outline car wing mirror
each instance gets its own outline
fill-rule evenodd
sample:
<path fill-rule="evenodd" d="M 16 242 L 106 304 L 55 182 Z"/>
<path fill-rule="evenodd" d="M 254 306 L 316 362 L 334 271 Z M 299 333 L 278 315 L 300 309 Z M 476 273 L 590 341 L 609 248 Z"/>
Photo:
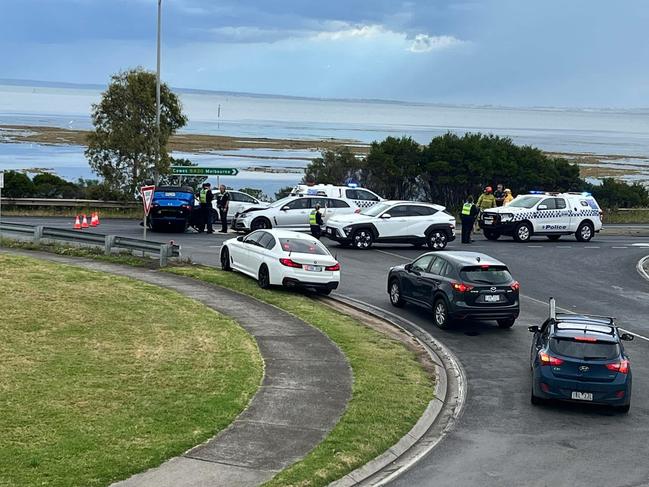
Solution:
<path fill-rule="evenodd" d="M 405 265 L 404 268 L 407 272 L 411 272 L 412 270 L 412 265 L 413 264 L 409 263 Z"/>
<path fill-rule="evenodd" d="M 547 205 L 544 205 L 542 204 L 537 207 L 537 210 L 546 210 L 548 209 Z"/>
<path fill-rule="evenodd" d="M 290 208 L 287 206 L 285 206 L 281 208 L 281 211 L 288 211 Z"/>
<path fill-rule="evenodd" d="M 390 219 L 391 217 L 392 216 L 388 213 L 385 213 L 381 215 L 380 218 L 385 219 Z"/>
<path fill-rule="evenodd" d="M 628 333 L 624 333 L 620 336 L 621 340 L 628 341 L 633 341 L 635 337 L 633 334 Z"/>
<path fill-rule="evenodd" d="M 244 240 L 244 236 L 240 236 L 235 239 L 239 242 L 242 242 Z"/>
<path fill-rule="evenodd" d="M 528 326 L 528 331 L 530 332 L 537 333 L 541 330 L 540 329 L 537 325 L 531 325 L 533 326 Z"/>

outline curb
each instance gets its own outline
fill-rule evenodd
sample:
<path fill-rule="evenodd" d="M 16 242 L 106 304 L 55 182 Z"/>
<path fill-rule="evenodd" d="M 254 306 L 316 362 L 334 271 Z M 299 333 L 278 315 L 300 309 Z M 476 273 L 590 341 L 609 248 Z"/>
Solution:
<path fill-rule="evenodd" d="M 645 263 L 649 261 L 649 255 L 640 259 L 637 264 L 636 269 L 641 276 L 642 277 L 646 280 L 649 281 L 649 274 L 644 268 Z"/>
<path fill-rule="evenodd" d="M 360 485 L 380 486 L 400 476 L 427 454 L 440 442 L 453 427 L 463 412 L 467 391 L 467 382 L 462 366 L 454 355 L 448 348 L 417 325 L 392 313 L 343 295 L 324 297 L 388 322 L 422 345 L 429 355 L 435 366 L 436 378 L 434 396 L 421 417 L 409 432 L 382 454 L 336 481 L 329 484 L 330 487 L 348 487 Z"/>

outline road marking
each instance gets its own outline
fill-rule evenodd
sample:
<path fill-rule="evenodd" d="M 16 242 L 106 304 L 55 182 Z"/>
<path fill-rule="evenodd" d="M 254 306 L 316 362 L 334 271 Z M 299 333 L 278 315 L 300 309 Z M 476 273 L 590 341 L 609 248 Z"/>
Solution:
<path fill-rule="evenodd" d="M 601 247 L 597 246 L 586 246 L 583 248 L 590 249 L 598 249 Z"/>
<path fill-rule="evenodd" d="M 613 246 L 610 248 L 617 249 L 625 249 L 629 247 L 625 246 Z"/>
<path fill-rule="evenodd" d="M 413 260 L 409 257 L 407 257 L 397 254 L 381 250 L 375 249 L 375 251 L 381 253 L 392 256 L 400 258 L 406 260 Z"/>
<path fill-rule="evenodd" d="M 207 247 L 211 248 L 220 248 L 223 246 L 221 245 L 214 245 L 210 246 Z"/>
<path fill-rule="evenodd" d="M 557 246 L 556 248 L 565 249 L 569 249 L 573 247 L 571 246 Z"/>
<path fill-rule="evenodd" d="M 633 243 L 632 246 L 639 247 L 649 247 L 649 243 Z"/>
<path fill-rule="evenodd" d="M 529 245 L 526 247 L 531 248 L 541 248 L 544 246 L 538 245 Z"/>

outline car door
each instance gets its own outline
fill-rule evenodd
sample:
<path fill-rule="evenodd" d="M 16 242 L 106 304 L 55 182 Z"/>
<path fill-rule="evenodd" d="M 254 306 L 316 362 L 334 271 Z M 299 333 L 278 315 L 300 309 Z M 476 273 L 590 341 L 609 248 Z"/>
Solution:
<path fill-rule="evenodd" d="M 387 239 L 399 237 L 403 235 L 403 228 L 407 222 L 407 205 L 403 204 L 397 204 L 387 209 L 376 219 L 375 224 L 379 234 L 379 238 Z"/>
<path fill-rule="evenodd" d="M 447 264 L 447 263 L 442 257 L 437 257 L 433 260 L 432 260 L 429 266 L 417 279 L 416 293 L 414 297 L 417 301 L 427 305 L 432 306 L 433 299 L 432 299 L 437 289 L 440 287 Z"/>
<path fill-rule="evenodd" d="M 241 192 L 231 192 L 232 200 L 229 206 L 228 214 L 228 218 L 232 219 L 236 213 L 240 213 L 249 208 L 254 206 L 258 206 L 260 203 L 257 199 L 245 193 Z"/>
<path fill-rule="evenodd" d="M 536 218 L 533 219 L 534 231 L 540 233 L 555 233 L 559 230 L 556 229 L 558 223 L 556 203 L 557 198 L 549 197 L 540 201 L 536 209 Z"/>
<path fill-rule="evenodd" d="M 423 255 L 408 265 L 404 273 L 404 278 L 402 282 L 402 293 L 406 299 L 416 299 L 417 293 L 416 289 L 419 284 L 418 280 L 421 275 L 426 272 L 431 262 L 435 259 L 435 255 Z"/>
<path fill-rule="evenodd" d="M 244 238 L 240 258 L 240 267 L 243 272 L 256 276 L 257 267 L 254 267 L 254 263 L 256 258 L 255 250 L 259 245 L 259 241 L 265 232 L 259 230 L 251 233 Z"/>
<path fill-rule="evenodd" d="M 248 268 L 252 274 L 257 275 L 260 267 L 262 263 L 267 262 L 269 255 L 269 251 L 267 247 L 270 241 L 274 241 L 274 237 L 269 233 L 265 231 L 259 231 L 254 233 L 258 234 L 252 243 L 248 246 L 247 250 Z"/>
<path fill-rule="evenodd" d="M 277 227 L 282 228 L 295 228 L 304 230 L 309 228 L 309 214 L 312 208 L 311 203 L 311 198 L 307 197 L 298 197 L 280 208 L 275 217 L 277 223 Z"/>
<path fill-rule="evenodd" d="M 323 221 L 325 224 L 327 220 L 332 217 L 341 215 L 354 213 L 357 208 L 352 207 L 349 203 L 343 200 L 334 198 L 326 198 L 326 210 L 323 215 Z"/>

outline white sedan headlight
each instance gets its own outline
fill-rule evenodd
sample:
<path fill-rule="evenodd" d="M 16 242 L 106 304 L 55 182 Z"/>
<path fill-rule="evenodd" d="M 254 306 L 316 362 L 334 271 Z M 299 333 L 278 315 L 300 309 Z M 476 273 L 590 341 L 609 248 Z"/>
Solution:
<path fill-rule="evenodd" d="M 500 215 L 500 218 L 501 222 L 509 222 L 513 220 L 514 216 L 513 214 L 504 213 Z"/>
<path fill-rule="evenodd" d="M 346 235 L 348 235 L 349 234 L 353 227 L 351 226 L 347 226 L 342 228 Z"/>

